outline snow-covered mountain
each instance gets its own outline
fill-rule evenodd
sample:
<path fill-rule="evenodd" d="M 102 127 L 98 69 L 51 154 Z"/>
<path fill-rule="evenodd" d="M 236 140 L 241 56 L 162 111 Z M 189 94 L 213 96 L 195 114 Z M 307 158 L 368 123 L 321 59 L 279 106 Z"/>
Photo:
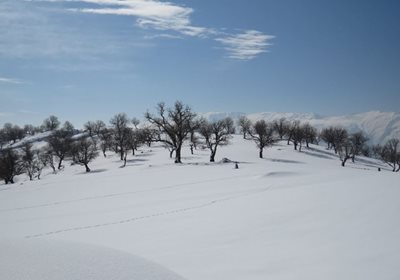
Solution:
<path fill-rule="evenodd" d="M 383 143 L 393 137 L 400 138 L 400 113 L 373 111 L 369 112 L 339 116 L 331 116 L 327 117 L 321 116 L 311 113 L 285 113 L 267 112 L 247 114 L 238 112 L 228 113 L 220 113 L 213 112 L 201 114 L 204 117 L 211 121 L 227 117 L 231 117 L 236 121 L 240 116 L 245 115 L 252 121 L 263 119 L 267 121 L 272 121 L 284 118 L 288 120 L 299 120 L 303 122 L 307 122 L 319 129 L 331 126 L 339 126 L 347 129 L 351 132 L 362 131 L 370 138 L 371 143 Z"/>

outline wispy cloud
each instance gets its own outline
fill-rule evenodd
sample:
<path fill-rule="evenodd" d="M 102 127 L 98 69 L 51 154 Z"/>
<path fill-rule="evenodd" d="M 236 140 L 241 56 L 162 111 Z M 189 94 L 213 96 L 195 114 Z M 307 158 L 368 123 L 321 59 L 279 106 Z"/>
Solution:
<path fill-rule="evenodd" d="M 185 35 L 192 36 L 204 36 L 208 33 L 208 29 L 204 27 L 193 26 L 191 23 L 190 16 L 193 12 L 192 8 L 181 6 L 168 2 L 163 2 L 155 0 L 81 0 L 76 2 L 95 4 L 97 4 L 101 7 L 91 8 L 69 9 L 71 10 L 86 13 L 103 14 L 116 15 L 133 16 L 137 17 L 137 24 L 144 28 L 151 28 L 159 30 L 173 30 Z"/>
<path fill-rule="evenodd" d="M 253 30 L 248 30 L 238 34 L 234 34 L 222 29 L 194 25 L 191 18 L 194 12 L 193 8 L 171 2 L 158 0 L 24 0 L 27 2 L 53 2 L 69 3 L 74 6 L 65 9 L 72 12 L 83 13 L 105 15 L 130 16 L 135 18 L 136 23 L 140 28 L 161 31 L 165 31 L 165 33 L 154 35 L 146 35 L 144 39 L 166 38 L 173 39 L 181 39 L 185 36 L 213 39 L 222 44 L 224 50 L 228 51 L 228 57 L 233 59 L 246 60 L 254 59 L 261 54 L 266 52 L 269 45 L 268 41 L 275 37 Z M 79 4 L 78 9 L 75 4 Z"/>
<path fill-rule="evenodd" d="M 31 110 L 21 109 L 17 111 L 19 112 L 17 113 L 24 114 L 37 114 L 39 113 Z"/>
<path fill-rule="evenodd" d="M 90 26 L 80 28 L 80 22 L 63 20 L 71 12 L 66 12 L 66 7 L 77 1 L 68 1 L 69 5 L 62 3 L 65 1 L 34 0 L 0 0 L 0 59 L 19 59 L 17 67 L 27 69 L 31 68 L 73 72 L 78 71 L 119 71 L 128 64 L 124 56 L 127 52 L 131 56 L 140 56 L 142 49 L 147 49 L 155 46 L 155 44 L 138 36 L 133 36 L 128 30 L 119 30 L 117 34 L 109 32 L 103 32 Z M 14 79 L 14 82 L 25 82 Z M 6 83 L 4 79 L 1 83 Z"/>
<path fill-rule="evenodd" d="M 13 84 L 23 84 L 24 82 L 18 79 L 10 78 L 0 77 L 0 83 Z"/>
<path fill-rule="evenodd" d="M 242 33 L 233 35 L 227 35 L 223 37 L 214 39 L 223 44 L 226 51 L 227 51 L 230 58 L 242 60 L 249 60 L 254 58 L 260 54 L 268 51 L 267 47 L 271 45 L 268 41 L 274 38 L 274 36 L 266 35 L 258 31 L 253 30 L 249 30 Z"/>
<path fill-rule="evenodd" d="M 169 34 L 157 34 L 153 35 L 146 35 L 144 38 L 148 40 L 157 39 L 157 38 L 172 39 L 185 39 L 182 36 Z"/>

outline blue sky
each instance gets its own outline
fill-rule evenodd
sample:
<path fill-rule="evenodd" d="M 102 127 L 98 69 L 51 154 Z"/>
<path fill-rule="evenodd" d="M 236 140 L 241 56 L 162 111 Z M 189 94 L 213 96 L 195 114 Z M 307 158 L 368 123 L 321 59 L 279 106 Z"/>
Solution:
<path fill-rule="evenodd" d="M 0 125 L 6 122 L 39 124 L 48 115 L 55 114 L 62 120 L 69 120 L 78 126 L 88 120 L 109 120 L 114 113 L 122 112 L 141 118 L 147 109 L 152 110 L 160 100 L 170 104 L 180 99 L 199 112 L 219 111 L 226 112 L 312 112 L 323 115 L 346 114 L 374 110 L 399 112 L 400 98 L 400 2 L 395 0 L 348 0 L 344 1 L 318 0 L 181 0 L 174 1 L 140 0 L 0 0 Z"/>

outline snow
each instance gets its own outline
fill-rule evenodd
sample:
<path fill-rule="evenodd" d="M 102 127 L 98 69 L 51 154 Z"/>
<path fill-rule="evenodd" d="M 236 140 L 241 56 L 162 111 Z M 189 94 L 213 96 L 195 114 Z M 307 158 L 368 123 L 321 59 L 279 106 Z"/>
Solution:
<path fill-rule="evenodd" d="M 266 112 L 249 114 L 247 115 L 243 113 L 206 113 L 201 115 L 210 120 L 217 120 L 226 117 L 230 117 L 236 120 L 242 115 L 246 115 L 250 120 L 255 121 L 263 119 L 267 121 L 272 121 L 284 118 L 287 120 L 299 120 L 304 123 L 307 122 L 319 129 L 322 129 L 331 126 L 337 126 L 345 128 L 352 132 L 364 131 L 370 139 L 370 144 L 380 144 L 382 145 L 391 138 L 400 138 L 400 113 L 373 111 L 350 115 L 325 117 L 310 113 L 286 113 Z"/>
<path fill-rule="evenodd" d="M 129 254 L 115 250 L 92 245 L 61 241 L 47 240 L 9 240 L 0 244 L 1 249 L 0 254 L 0 279 L 15 280 L 29 280 L 33 279 L 48 280 L 70 280 L 74 279 L 117 280 L 182 280 L 184 279 L 160 266 Z"/>
<path fill-rule="evenodd" d="M 400 279 L 400 240 L 399 174 L 390 172 L 388 167 L 374 159 L 360 158 L 342 168 L 337 156 L 323 146 L 315 146 L 298 153 L 284 142 L 264 151 L 265 159 L 259 159 L 255 144 L 236 135 L 229 146 L 222 147 L 217 151 L 216 164 L 208 163 L 209 154 L 207 150 L 196 150 L 193 156 L 187 146 L 183 151 L 183 165 L 173 164 L 166 149 L 159 146 L 141 148 L 142 153 L 130 157 L 126 167 L 122 168 L 118 156 L 110 153 L 107 158 L 99 158 L 89 166 L 94 172 L 86 174 L 81 166 L 68 166 L 56 175 L 47 170 L 42 176 L 42 180 L 30 182 L 20 176 L 15 185 L 0 185 L 0 240 L 10 245 L 5 252 L 21 251 L 28 247 L 25 242 L 69 243 L 106 248 L 117 264 L 121 258 L 121 270 L 130 273 L 127 264 L 130 254 L 155 262 L 187 279 L 195 280 L 206 279 L 328 279 Z M 30 271 L 37 265 L 22 260 L 20 265 L 10 268 L 16 270 L 21 267 Z M 239 162 L 239 169 L 234 169 L 234 163 L 220 163 L 223 158 Z M 10 243 L 8 239 L 25 240 L 18 247 Z M 59 250 L 68 250 L 70 246 L 58 245 Z M 126 259 L 118 254 L 114 250 L 125 253 Z M 68 272 L 74 271 L 74 267 L 69 267 Z M 49 268 L 56 266 L 49 262 Z M 47 257 L 43 254 L 45 264 Z M 52 254 L 56 255 L 57 247 Z M 41 262 L 40 254 L 37 261 Z"/>

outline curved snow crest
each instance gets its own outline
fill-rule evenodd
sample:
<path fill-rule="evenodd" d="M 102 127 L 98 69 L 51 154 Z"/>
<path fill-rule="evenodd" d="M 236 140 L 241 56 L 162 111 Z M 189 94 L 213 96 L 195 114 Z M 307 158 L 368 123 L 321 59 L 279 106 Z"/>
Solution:
<path fill-rule="evenodd" d="M 150 262 L 138 257 L 116 250 L 92 245 L 61 241 L 40 239 L 42 240 L 13 240 L 10 242 L 0 241 L 0 279 L 15 280 L 75 280 L 80 279 L 93 280 L 184 280 L 183 278 L 157 264 Z"/>

